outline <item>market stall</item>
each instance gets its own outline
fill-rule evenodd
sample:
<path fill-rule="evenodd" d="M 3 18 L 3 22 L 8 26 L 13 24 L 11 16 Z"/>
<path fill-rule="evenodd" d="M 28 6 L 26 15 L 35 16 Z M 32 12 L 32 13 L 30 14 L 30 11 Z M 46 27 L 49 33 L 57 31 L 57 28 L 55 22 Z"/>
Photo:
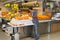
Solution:
<path fill-rule="evenodd" d="M 31 22 L 33 17 L 30 15 L 30 13 L 29 13 L 29 9 L 28 10 L 29 6 L 26 6 L 28 4 L 30 5 L 29 2 L 26 4 L 25 2 L 24 5 L 22 5 L 23 6 L 23 8 L 21 8 L 21 11 L 20 10 L 18 10 L 18 4 L 17 3 L 14 3 L 14 4 L 10 5 L 10 3 L 5 4 L 5 7 L 8 8 L 9 10 L 12 10 L 12 11 L 7 11 L 2 13 L 2 17 L 4 21 L 6 21 L 6 23 L 3 24 L 8 24 L 12 26 L 13 30 L 12 31 L 13 31 L 12 35 L 11 36 L 12 38 L 11 40 L 14 40 L 14 38 L 13 37 L 15 37 L 14 35 L 16 35 L 17 36 L 16 33 L 14 33 L 14 30 L 16 28 L 17 32 L 19 31 L 17 30 L 19 27 L 21 27 L 21 26 L 29 26 L 29 25 L 33 25 L 33 23 Z M 34 34 L 36 35 L 34 37 L 35 37 L 35 40 L 38 40 L 38 37 L 37 36 L 38 34 L 37 33 L 38 30 L 37 30 L 37 27 L 34 27 Z M 38 3 L 38 2 L 30 2 L 34 4 L 35 3 L 35 5 L 34 6 L 36 6 L 36 5 L 38 6 L 36 3 Z M 18 38 L 16 37 L 15 40 L 19 40 L 19 37 Z M 9 9 L 10 7 L 12 7 L 12 9 Z M 12 20 L 13 17 L 15 20 Z M 24 8 L 24 7 L 27 7 L 27 8 Z M 21 23 L 23 23 L 22 25 Z M 12 25 L 14 25 L 13 27 Z M 10 23 L 7 23 L 10 22 Z M 16 23 L 18 23 L 16 24 Z M 26 5 L 25 5 L 26 4 Z M 24 5 L 25 5 L 25 6 Z M 32 5 L 31 6 L 32 6 Z M 18 25 L 19 24 L 19 25 Z M 16 38 L 17 38 L 17 39 Z"/>
<path fill-rule="evenodd" d="M 27 26 L 34 25 L 32 22 L 33 17 L 31 17 L 33 16 L 29 14 L 31 14 L 29 11 L 29 7 L 33 6 L 33 10 L 37 12 L 36 18 L 37 18 L 39 22 L 38 27 L 38 29 L 35 28 L 37 27 L 34 27 L 35 31 L 34 32 L 36 35 L 35 36 L 35 40 L 38 40 L 37 36 L 38 34 L 37 31 L 39 31 L 39 34 L 48 33 L 55 32 L 55 31 L 60 30 L 58 26 L 58 30 L 57 27 L 57 24 L 53 23 L 57 21 L 52 20 L 51 17 L 52 17 L 52 13 L 50 12 L 49 7 L 47 7 L 45 8 L 45 12 L 43 12 L 43 8 L 42 5 L 43 7 L 42 2 L 39 2 L 36 1 L 32 2 L 26 2 L 28 3 L 24 2 L 20 3 L 21 4 L 17 3 L 8 3 L 4 4 L 4 7 L 9 10 L 7 11 L 2 12 L 2 17 L 4 20 L 5 22 L 6 20 L 6 23 L 2 22 L 5 24 L 10 26 L 11 28 L 12 26 L 13 31 L 12 29 L 13 32 L 11 36 L 12 39 L 10 40 L 14 40 L 14 38 L 14 37 L 18 39 L 15 39 L 15 40 L 19 40 L 19 35 L 18 31 L 22 32 L 19 30 L 18 29 L 18 28 L 22 28 Z M 28 33 L 29 32 L 25 33 L 28 34 Z M 59 27 L 59 22 L 58 24 Z M 24 31 L 23 29 L 22 31 Z M 20 5 L 20 6 L 19 7 L 19 5 Z M 8 24 L 8 22 L 9 22 L 9 23 Z M 53 28 L 53 26 L 54 26 L 54 27 Z M 56 26 L 56 27 L 55 28 L 55 26 Z M 55 30 L 55 29 L 56 29 L 57 30 Z M 32 31 L 33 31 L 33 30 L 32 29 Z M 17 32 L 14 32 L 15 31 Z M 26 32 L 26 31 L 25 30 L 25 32 Z M 24 33 L 24 35 L 25 35 L 25 34 Z M 17 35 L 17 36 L 16 37 L 16 35 Z M 37 34 L 36 34 L 36 33 L 37 33 Z"/>

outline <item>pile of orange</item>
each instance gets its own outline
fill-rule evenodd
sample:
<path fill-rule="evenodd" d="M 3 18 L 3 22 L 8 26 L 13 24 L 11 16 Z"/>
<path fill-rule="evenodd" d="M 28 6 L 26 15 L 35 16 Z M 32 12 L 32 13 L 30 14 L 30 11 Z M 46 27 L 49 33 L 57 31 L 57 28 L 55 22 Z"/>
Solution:
<path fill-rule="evenodd" d="M 7 16 L 8 12 L 2 12 L 2 16 L 3 18 Z"/>
<path fill-rule="evenodd" d="M 10 19 L 11 21 L 11 16 L 7 16 L 5 19 L 9 21 Z"/>
<path fill-rule="evenodd" d="M 21 16 L 20 15 L 16 15 L 15 18 L 17 20 L 23 20 L 32 19 L 32 17 L 27 14 L 25 14 Z"/>
<path fill-rule="evenodd" d="M 47 20 L 51 18 L 51 15 L 49 13 L 45 15 L 41 14 L 38 14 L 37 17 L 38 20 Z"/>
<path fill-rule="evenodd" d="M 21 17 L 18 15 L 17 14 L 14 18 L 17 20 L 21 20 Z"/>
<path fill-rule="evenodd" d="M 24 20 L 29 19 L 29 15 L 28 14 L 24 14 L 23 16 L 22 14 L 22 20 Z"/>
<path fill-rule="evenodd" d="M 2 18 L 5 18 L 7 20 L 11 20 L 11 16 L 7 14 L 9 13 L 7 12 L 2 12 Z"/>

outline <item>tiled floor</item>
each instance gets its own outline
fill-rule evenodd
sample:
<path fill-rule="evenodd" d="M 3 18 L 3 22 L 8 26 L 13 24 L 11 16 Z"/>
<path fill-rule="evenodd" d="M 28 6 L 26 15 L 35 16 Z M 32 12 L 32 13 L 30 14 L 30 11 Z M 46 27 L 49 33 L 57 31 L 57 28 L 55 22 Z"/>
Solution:
<path fill-rule="evenodd" d="M 39 40 L 60 40 L 60 32 L 57 32 L 53 33 L 41 35 Z M 30 38 L 25 38 L 25 40 L 30 40 L 28 39 L 33 40 L 35 40 Z M 24 39 L 23 38 L 23 40 L 24 40 Z"/>
<path fill-rule="evenodd" d="M 2 32 L 0 29 L 0 40 L 9 40 L 9 38 L 10 37 L 6 36 L 5 32 Z"/>
<path fill-rule="evenodd" d="M 53 33 L 41 35 L 39 40 L 60 40 L 60 32 L 57 32 Z M 8 36 L 4 35 L 6 34 L 0 30 L 0 40 L 10 40 Z M 34 40 L 34 38 L 22 38 L 24 39 L 20 39 L 23 40 Z"/>

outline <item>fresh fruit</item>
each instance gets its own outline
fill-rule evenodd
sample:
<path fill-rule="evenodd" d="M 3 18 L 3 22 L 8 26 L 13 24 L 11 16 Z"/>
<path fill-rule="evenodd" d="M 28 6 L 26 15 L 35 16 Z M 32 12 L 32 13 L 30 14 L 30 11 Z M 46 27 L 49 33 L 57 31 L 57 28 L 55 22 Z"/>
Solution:
<path fill-rule="evenodd" d="M 11 16 L 8 16 L 4 19 L 8 20 L 11 20 Z"/>
<path fill-rule="evenodd" d="M 4 7 L 10 7 L 11 6 L 10 3 L 8 3 L 4 5 L 6 6 Z"/>
<path fill-rule="evenodd" d="M 17 20 L 21 20 L 21 17 L 18 15 L 16 15 L 15 18 Z"/>
<path fill-rule="evenodd" d="M 2 12 L 2 16 L 3 18 L 7 16 L 8 12 Z"/>
<path fill-rule="evenodd" d="M 8 12 L 8 15 L 12 14 L 12 12 Z"/>
<path fill-rule="evenodd" d="M 14 14 L 11 14 L 11 16 L 14 16 Z"/>
<path fill-rule="evenodd" d="M 45 20 L 50 19 L 50 16 L 41 14 L 39 14 L 38 16 L 37 14 L 37 19 L 40 20 Z"/>
<path fill-rule="evenodd" d="M 24 20 L 29 19 L 29 15 L 28 14 L 24 14 L 23 16 L 22 14 L 22 19 Z"/>
<path fill-rule="evenodd" d="M 18 4 L 12 4 L 11 7 L 12 5 L 12 10 L 18 10 Z"/>

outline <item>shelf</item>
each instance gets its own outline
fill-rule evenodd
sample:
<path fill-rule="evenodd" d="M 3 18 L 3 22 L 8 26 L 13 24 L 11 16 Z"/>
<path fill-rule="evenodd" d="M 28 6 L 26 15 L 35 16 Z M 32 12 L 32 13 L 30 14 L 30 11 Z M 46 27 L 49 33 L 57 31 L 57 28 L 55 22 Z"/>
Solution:
<path fill-rule="evenodd" d="M 32 8 L 35 9 L 40 9 L 40 7 L 34 7 L 36 8 Z M 28 10 L 30 8 L 22 8 L 20 9 L 24 9 Z"/>
<path fill-rule="evenodd" d="M 20 1 L 13 1 L 7 0 L 9 1 L 2 2 L 4 3 L 0 2 L 0 5 L 2 5 L 6 3 L 8 3 L 15 2 L 13 3 L 22 2 Z"/>
<path fill-rule="evenodd" d="M 22 5 L 31 5 L 37 2 L 38 1 L 36 1 L 32 2 L 22 3 Z"/>
<path fill-rule="evenodd" d="M 60 0 L 48 0 L 50 1 L 47 0 L 47 2 L 55 2 L 55 1 L 59 2 Z"/>
<path fill-rule="evenodd" d="M 35 9 L 40 9 L 40 7 L 34 7 L 36 8 L 32 8 Z"/>
<path fill-rule="evenodd" d="M 56 2 L 54 1 L 46 1 L 49 2 Z"/>
<path fill-rule="evenodd" d="M 10 3 L 12 1 L 6 1 L 2 3 L 1 1 L 0 5 L 2 5 L 6 3 Z"/>

